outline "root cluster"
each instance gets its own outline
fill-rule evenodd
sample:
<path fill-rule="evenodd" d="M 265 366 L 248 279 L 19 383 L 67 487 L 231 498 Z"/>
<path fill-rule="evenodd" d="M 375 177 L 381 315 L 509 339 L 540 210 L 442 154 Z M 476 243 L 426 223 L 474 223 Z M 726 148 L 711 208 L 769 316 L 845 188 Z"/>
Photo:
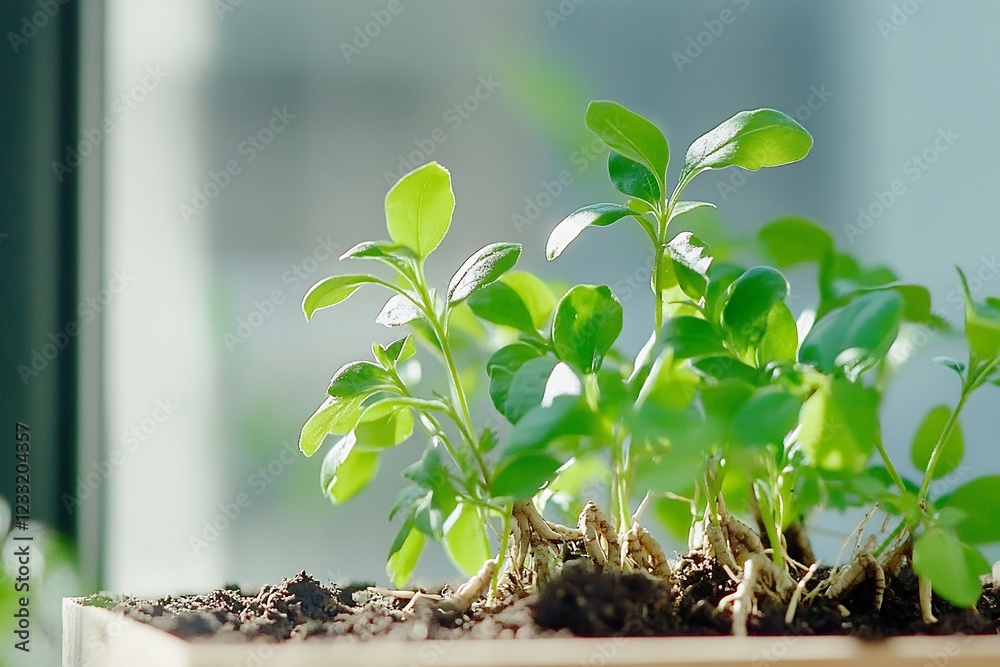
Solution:
<path fill-rule="evenodd" d="M 635 517 L 625 531 L 616 533 L 610 521 L 594 502 L 586 504 L 575 527 L 560 525 L 546 520 L 530 500 L 514 505 L 507 549 L 499 564 L 496 558 L 486 562 L 479 573 L 436 604 L 447 609 L 465 609 L 478 600 L 487 598 L 487 604 L 501 604 L 511 595 L 536 591 L 554 577 L 567 561 L 587 558 L 599 571 L 638 572 L 669 581 L 673 579 L 670 563 L 662 547 Z M 862 546 L 856 543 L 852 557 L 845 565 L 833 569 L 827 578 L 808 590 L 808 584 L 819 567 L 815 562 L 800 563 L 786 556 L 783 566 L 778 566 L 756 531 L 728 512 L 720 497 L 717 513 L 706 512 L 699 532 L 692 536 L 690 547 L 714 558 L 736 584 L 735 592 L 720 599 L 718 609 L 731 611 L 733 635 L 746 635 L 748 621 L 761 603 L 786 605 L 785 622 L 791 624 L 798 607 L 821 595 L 833 599 L 844 599 L 863 583 L 873 581 L 875 608 L 881 608 L 888 580 L 896 574 L 911 550 L 911 542 L 904 536 L 876 558 L 874 536 Z M 929 599 L 925 602 L 921 594 L 921 607 L 927 620 L 930 612 Z M 811 553 L 807 543 L 800 553 Z"/>

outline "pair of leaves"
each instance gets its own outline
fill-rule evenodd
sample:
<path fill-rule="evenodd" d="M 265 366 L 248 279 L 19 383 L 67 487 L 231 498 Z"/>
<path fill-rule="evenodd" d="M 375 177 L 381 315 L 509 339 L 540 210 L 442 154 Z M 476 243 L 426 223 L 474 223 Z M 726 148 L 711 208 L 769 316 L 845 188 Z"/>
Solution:
<path fill-rule="evenodd" d="M 555 227 L 546 245 L 546 257 L 551 260 L 558 256 L 586 227 L 610 225 L 625 217 L 633 216 L 655 239 L 657 231 L 640 214 L 667 203 L 663 201 L 670 154 L 669 145 L 661 131 L 652 122 L 612 101 L 594 101 L 588 106 L 585 117 L 587 127 L 611 149 L 608 164 L 609 177 L 617 190 L 646 204 L 640 209 L 605 203 L 585 207 L 571 214 Z M 800 160 L 808 154 L 813 142 L 808 132 L 785 114 L 768 108 L 738 113 L 692 143 L 686 154 L 675 196 L 698 174 L 704 171 L 734 166 L 753 171 L 764 167 L 779 166 Z M 698 207 L 710 205 L 703 202 L 675 202 L 671 218 Z"/>

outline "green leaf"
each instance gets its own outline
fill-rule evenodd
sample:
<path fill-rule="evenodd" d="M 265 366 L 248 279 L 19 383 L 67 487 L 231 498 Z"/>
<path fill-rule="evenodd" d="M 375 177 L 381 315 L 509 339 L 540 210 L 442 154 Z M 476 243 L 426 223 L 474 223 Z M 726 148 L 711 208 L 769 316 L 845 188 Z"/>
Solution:
<path fill-rule="evenodd" d="M 354 361 L 344 365 L 334 374 L 327 393 L 334 398 L 348 398 L 358 396 L 367 396 L 377 391 L 389 391 L 394 392 L 399 391 L 391 375 L 379 366 L 371 362 L 363 361 Z"/>
<path fill-rule="evenodd" d="M 557 356 L 585 374 L 598 372 L 604 358 L 622 330 L 623 322 L 623 310 L 621 304 L 608 286 L 578 285 L 569 290 L 558 303 L 552 327 L 552 338 Z"/>
<path fill-rule="evenodd" d="M 396 398 L 389 398 L 374 403 L 366 407 L 353 431 L 361 449 L 376 451 L 395 446 L 402 443 L 412 435 L 414 428 L 414 420 L 410 402 Z"/>
<path fill-rule="evenodd" d="M 526 361 L 514 374 L 510 383 L 506 400 L 503 407 L 502 412 L 512 424 L 517 424 L 523 416 L 533 408 L 541 404 L 547 382 L 557 363 L 555 359 L 548 357 L 540 357 Z"/>
<path fill-rule="evenodd" d="M 397 364 L 411 357 L 415 354 L 416 348 L 411 335 L 408 335 L 404 337 L 396 340 L 386 346 L 376 343 L 373 344 L 373 354 L 378 361 L 387 369 L 393 368 Z"/>
<path fill-rule="evenodd" d="M 776 302 L 769 313 L 766 322 L 764 335 L 757 349 L 757 365 L 761 368 L 774 361 L 785 361 L 794 362 L 798 351 L 798 333 L 795 319 L 787 305 L 783 302 Z"/>
<path fill-rule="evenodd" d="M 472 255 L 456 272 L 450 281 L 447 293 L 448 302 L 453 304 L 464 300 L 477 290 L 496 281 L 499 277 L 511 269 L 516 263 L 521 252 L 521 245 L 514 243 L 497 243 L 486 246 Z"/>
<path fill-rule="evenodd" d="M 991 360 L 1000 356 L 1000 309 L 993 308 L 982 304 L 976 304 L 974 312 L 966 318 L 965 333 L 971 348 L 980 359 Z"/>
<path fill-rule="evenodd" d="M 501 459 L 490 487 L 490 494 L 492 498 L 509 497 L 516 501 L 529 499 L 548 483 L 555 479 L 558 469 L 563 465 L 560 460 L 548 454 L 537 452 L 528 452 Z"/>
<path fill-rule="evenodd" d="M 717 323 L 721 320 L 721 309 L 725 302 L 725 298 L 731 285 L 745 273 L 745 268 L 731 263 L 715 261 L 709 268 L 708 274 L 709 282 L 706 292 L 704 309 L 706 318 Z"/>
<path fill-rule="evenodd" d="M 484 520 L 475 506 L 460 502 L 445 522 L 443 531 L 444 533 L 442 542 L 446 553 L 453 564 L 466 576 L 474 576 L 491 556 Z"/>
<path fill-rule="evenodd" d="M 538 405 L 522 417 L 512 430 L 509 438 L 507 451 L 511 452 L 544 448 L 563 436 L 587 436 L 594 432 L 598 422 L 598 418 L 580 397 L 562 396 L 555 398 L 549 406 Z"/>
<path fill-rule="evenodd" d="M 915 467 L 922 471 L 926 469 L 935 446 L 938 441 L 951 414 L 951 409 L 944 405 L 939 405 L 929 411 L 920 425 L 914 438 L 911 449 L 911 459 Z M 947 441 L 944 446 L 935 468 L 933 478 L 938 479 L 954 471 L 961 462 L 964 455 L 964 439 L 960 422 L 956 423 Z"/>
<path fill-rule="evenodd" d="M 635 216 L 636 212 L 622 205 L 611 203 L 599 203 L 586 206 L 572 213 L 557 224 L 550 234 L 546 244 L 546 259 L 551 260 L 557 258 L 574 239 L 585 229 L 590 226 L 608 226 L 625 217 Z"/>
<path fill-rule="evenodd" d="M 390 549 L 387 565 L 387 572 L 394 586 L 403 589 L 410 580 L 424 546 L 426 538 L 423 532 L 416 528 L 411 518 L 403 526 Z"/>
<path fill-rule="evenodd" d="M 385 284 L 381 280 L 373 276 L 365 275 L 343 275 L 329 277 L 318 282 L 312 286 L 303 299 L 302 308 L 307 320 L 311 320 L 314 313 L 318 310 L 335 305 L 347 299 L 364 284 Z"/>
<path fill-rule="evenodd" d="M 356 446 L 358 442 L 353 431 L 339 440 L 330 450 L 325 457 L 321 469 L 321 482 L 324 493 L 335 504 L 342 504 L 362 490 L 376 474 L 379 464 L 379 456 L 377 452 L 364 450 Z"/>
<path fill-rule="evenodd" d="M 705 207 L 712 208 L 716 208 L 715 204 L 709 202 L 697 201 L 679 201 L 675 203 L 668 219 L 668 223 L 677 217 L 691 211 Z"/>
<path fill-rule="evenodd" d="M 1000 521 L 997 521 L 997 516 L 1000 511 L 1000 475 L 987 475 L 972 480 L 936 502 L 939 508 L 957 508 L 965 513 L 964 519 L 957 524 L 956 531 L 962 540 L 971 544 L 986 544 L 1000 541 Z"/>
<path fill-rule="evenodd" d="M 985 303 L 974 302 L 966 277 L 962 271 L 958 269 L 965 295 L 966 308 L 965 317 L 965 335 L 972 350 L 978 358 L 985 360 L 991 360 L 1000 355 L 1000 307 L 993 298 L 988 298 Z"/>
<path fill-rule="evenodd" d="M 845 305 L 861 296 L 877 292 L 892 291 L 898 294 L 903 300 L 903 306 L 902 319 L 910 322 L 923 323 L 931 323 L 936 319 L 931 310 L 931 296 L 929 290 L 922 286 L 893 281 L 882 285 L 860 288 L 846 293 L 831 304 L 835 306 Z"/>
<path fill-rule="evenodd" d="M 722 324 L 738 349 L 743 350 L 754 348 L 759 344 L 766 330 L 767 319 L 774 304 L 785 300 L 788 294 L 788 284 L 784 276 L 778 271 L 770 267 L 757 267 L 748 270 L 729 287 L 729 296 L 722 309 L 721 318 Z"/>
<path fill-rule="evenodd" d="M 535 347 L 522 343 L 515 343 L 501 348 L 494 353 L 487 362 L 487 373 L 490 379 L 489 393 L 494 406 L 503 415 L 509 391 L 515 372 L 527 362 L 542 355 Z"/>
<path fill-rule="evenodd" d="M 826 257 L 834 251 L 835 244 L 833 238 L 826 229 L 807 219 L 798 217 L 787 217 L 768 223 L 758 233 L 758 237 L 769 260 L 780 268 L 787 268 L 804 263 L 822 264 Z"/>
<path fill-rule="evenodd" d="M 966 364 L 949 357 L 940 356 L 932 359 L 932 363 L 946 367 L 952 370 L 962 378 L 964 375 L 966 368 Z"/>
<path fill-rule="evenodd" d="M 661 191 L 669 161 L 669 147 L 666 139 L 656 126 L 641 116 L 614 102 L 608 101 L 594 101 L 589 104 L 585 116 L 586 126 L 608 146 L 625 157 L 640 163 L 650 170 L 656 179 Z"/>
<path fill-rule="evenodd" d="M 360 406 L 364 397 L 348 398 L 339 398 L 328 397 L 306 422 L 300 431 L 299 448 L 307 457 L 313 455 L 320 447 L 327 436 L 333 433 L 350 431 L 360 413 Z M 350 425 L 344 424 L 345 420 Z"/>
<path fill-rule="evenodd" d="M 863 470 L 874 449 L 876 439 L 879 435 L 878 406 L 878 393 L 872 389 L 841 379 L 835 379 L 824 385 L 805 401 L 799 416 L 800 427 L 798 440 L 814 466 L 828 471 L 854 473 Z"/>
<path fill-rule="evenodd" d="M 388 300 L 376 318 L 376 323 L 389 327 L 400 326 L 414 321 L 424 317 L 423 313 L 413 302 L 409 297 L 397 293 Z"/>
<path fill-rule="evenodd" d="M 982 593 L 981 576 L 990 573 L 991 568 L 988 562 L 978 551 L 960 541 L 952 532 L 939 528 L 931 528 L 915 540 L 913 548 L 913 567 L 916 573 L 929 579 L 935 592 L 942 598 L 959 607 L 974 607 Z"/>
<path fill-rule="evenodd" d="M 527 333 L 537 333 L 532 320 L 530 312 L 515 290 L 501 282 L 496 282 L 472 294 L 469 299 L 468 305 L 475 315 L 486 321 L 503 326 L 508 326 Z"/>
<path fill-rule="evenodd" d="M 720 381 L 731 380 L 738 380 L 753 385 L 758 384 L 761 380 L 761 372 L 729 355 L 711 355 L 692 361 L 692 367 L 700 374 Z"/>
<path fill-rule="evenodd" d="M 543 329 L 547 323 L 555 307 L 557 300 L 552 291 L 546 283 L 531 273 L 520 271 L 512 271 L 501 277 L 499 281 L 507 285 L 516 292 L 528 311 L 535 329 Z"/>
<path fill-rule="evenodd" d="M 678 284 L 686 295 L 697 301 L 705 296 L 708 281 L 707 274 L 713 259 L 708 253 L 708 246 L 696 236 L 689 232 L 682 232 L 676 236 L 665 246 L 664 251 L 672 261 L 675 274 Z"/>
<path fill-rule="evenodd" d="M 388 232 L 392 240 L 413 250 L 419 258 L 425 258 L 440 244 L 450 227 L 455 201 L 449 172 L 435 161 L 422 166 L 402 177 L 389 191 L 385 200 L 385 209 Z"/>
<path fill-rule="evenodd" d="M 808 154 L 813 144 L 812 136 L 800 125 L 785 114 L 771 109 L 760 109 L 738 113 L 692 143 L 686 154 L 679 181 L 684 183 L 703 171 L 734 166 L 753 171 L 766 167 L 780 166 L 800 160 Z"/>
<path fill-rule="evenodd" d="M 768 387 L 756 392 L 741 408 L 734 419 L 734 433 L 738 442 L 744 446 L 753 447 L 769 445 L 781 446 L 787 434 L 794 429 L 798 422 L 802 399 L 797 396 L 777 387 Z"/>
<path fill-rule="evenodd" d="M 895 291 L 877 291 L 859 298 L 843 308 L 832 311 L 818 321 L 806 336 L 799 351 L 799 361 L 813 365 L 824 373 L 833 373 L 841 367 L 851 376 L 866 369 L 886 355 L 897 335 L 903 311 L 903 299 Z"/>
<path fill-rule="evenodd" d="M 661 195 L 661 190 L 656 177 L 649 169 L 642 164 L 626 157 L 615 151 L 610 151 L 608 158 L 608 172 L 613 185 L 619 192 L 652 204 L 659 202 Z"/>
<path fill-rule="evenodd" d="M 408 265 L 408 261 L 418 259 L 417 255 L 411 250 L 403 245 L 382 241 L 368 241 L 357 244 L 340 256 L 339 260 L 350 259 L 372 259 L 380 261 L 393 267 L 399 271 L 405 270 Z"/>
<path fill-rule="evenodd" d="M 690 316 L 680 316 L 671 318 L 665 322 L 659 336 L 661 342 L 674 348 L 674 357 L 678 359 L 685 359 L 725 353 L 725 348 L 722 339 L 711 324 L 703 319 Z"/>

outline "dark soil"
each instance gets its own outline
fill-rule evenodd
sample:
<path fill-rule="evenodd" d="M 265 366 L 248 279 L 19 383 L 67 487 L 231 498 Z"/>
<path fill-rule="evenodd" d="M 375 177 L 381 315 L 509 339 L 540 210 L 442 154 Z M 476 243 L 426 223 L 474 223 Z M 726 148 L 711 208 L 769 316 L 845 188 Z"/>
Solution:
<path fill-rule="evenodd" d="M 336 637 L 360 641 L 378 638 L 410 640 L 467 638 L 476 639 L 557 636 L 629 636 L 730 635 L 731 614 L 717 609 L 719 600 L 735 590 L 730 578 L 711 560 L 695 554 L 683 557 L 675 567 L 676 582 L 673 586 L 641 574 L 598 573 L 585 562 L 574 562 L 538 595 L 509 600 L 503 609 L 489 614 L 479 605 L 464 613 L 446 612 L 423 600 L 411 614 L 401 611 L 408 601 L 368 591 L 366 586 L 341 587 L 324 585 L 303 572 L 277 586 L 267 586 L 250 595 L 233 588 L 218 589 L 206 595 L 170 597 L 153 602 L 126 598 L 113 607 L 131 617 L 187 639 L 238 642 L 260 639 L 278 641 L 320 637 Z M 917 579 L 907 566 L 890 582 L 881 611 L 875 611 L 872 585 L 863 585 L 848 599 L 837 603 L 821 596 L 799 606 L 792 625 L 784 622 L 786 607 L 758 598 L 759 608 L 747 623 L 750 635 L 852 635 L 866 639 L 913 634 L 1000 634 L 1000 589 L 995 582 L 987 585 L 976 610 L 957 609 L 935 597 L 934 612 L 940 622 L 933 625 L 922 624 L 917 603 Z M 827 575 L 820 571 L 813 586 Z M 108 607 L 105 599 L 93 602 Z M 430 593 L 448 593 L 448 588 Z"/>

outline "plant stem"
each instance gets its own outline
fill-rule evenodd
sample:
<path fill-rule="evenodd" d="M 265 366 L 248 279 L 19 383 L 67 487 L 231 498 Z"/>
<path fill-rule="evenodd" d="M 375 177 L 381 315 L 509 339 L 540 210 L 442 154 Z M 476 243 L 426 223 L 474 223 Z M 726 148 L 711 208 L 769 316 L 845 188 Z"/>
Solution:
<path fill-rule="evenodd" d="M 879 434 L 875 439 L 875 445 L 879 452 L 881 457 L 892 480 L 901 493 L 906 493 L 906 488 L 901 478 L 890 459 Z"/>
<path fill-rule="evenodd" d="M 496 564 L 490 584 L 489 601 L 495 600 L 497 588 L 506 557 L 506 552 L 508 547 L 510 532 L 510 524 L 513 504 L 506 504 L 502 516 L 502 530 L 499 551 Z"/>
<path fill-rule="evenodd" d="M 424 312 L 439 343 L 449 377 L 452 401 L 457 407 L 457 414 L 453 415 L 457 425 L 477 461 L 485 486 L 489 487 L 491 476 L 479 449 L 465 391 L 454 358 L 447 333 L 447 317 L 440 317 L 429 293 L 421 266 L 416 268 L 418 290 Z"/>
<path fill-rule="evenodd" d="M 922 483 L 917 498 L 918 504 L 922 507 L 926 499 L 936 466 L 943 452 L 945 445 L 949 439 L 961 413 L 971 393 L 972 388 L 970 383 L 965 383 L 963 387 L 958 403 L 951 413 L 933 450 L 925 471 Z"/>

